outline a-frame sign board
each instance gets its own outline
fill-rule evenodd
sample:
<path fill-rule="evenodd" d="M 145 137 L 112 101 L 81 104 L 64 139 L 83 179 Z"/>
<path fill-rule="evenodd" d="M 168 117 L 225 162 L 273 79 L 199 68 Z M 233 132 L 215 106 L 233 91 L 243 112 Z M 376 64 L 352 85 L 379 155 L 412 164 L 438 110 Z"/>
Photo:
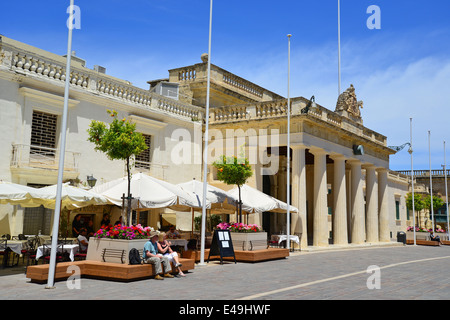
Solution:
<path fill-rule="evenodd" d="M 223 264 L 223 257 L 233 257 L 236 264 L 236 260 L 233 245 L 231 238 L 230 231 L 228 230 L 215 230 L 213 236 L 212 242 L 207 262 L 209 263 L 210 256 L 215 256 L 220 255 L 221 264 Z"/>

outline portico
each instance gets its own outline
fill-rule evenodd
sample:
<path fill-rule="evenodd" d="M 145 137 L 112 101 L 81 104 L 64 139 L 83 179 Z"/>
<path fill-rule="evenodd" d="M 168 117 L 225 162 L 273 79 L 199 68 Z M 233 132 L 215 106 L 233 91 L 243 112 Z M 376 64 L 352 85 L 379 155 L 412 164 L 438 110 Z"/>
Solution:
<path fill-rule="evenodd" d="M 331 245 L 359 245 L 367 243 L 390 242 L 388 199 L 388 179 L 389 155 L 396 153 L 387 146 L 385 137 L 364 127 L 360 115 L 346 107 L 341 115 L 338 111 L 333 112 L 318 105 L 304 112 L 308 100 L 301 98 L 293 99 L 291 122 L 291 143 L 290 147 L 291 159 L 291 193 L 292 205 L 300 209 L 298 214 L 291 214 L 291 234 L 299 235 L 301 239 L 301 247 L 327 247 Z M 271 144 L 267 151 L 270 156 L 278 155 L 279 160 L 278 172 L 255 172 L 257 176 L 268 173 L 267 179 L 255 178 L 263 183 L 262 189 L 270 191 L 271 195 L 285 201 L 287 192 L 286 183 L 287 174 L 286 170 L 287 146 L 286 117 L 280 116 L 262 116 L 255 122 L 252 118 L 224 120 L 213 118 L 212 128 L 220 130 L 236 126 L 245 131 L 247 127 L 256 134 L 263 128 L 279 132 L 277 145 Z M 285 231 L 276 229 L 284 225 L 285 216 L 270 217 L 273 231 Z M 261 109 L 261 104 L 254 106 L 240 106 L 243 113 L 251 113 L 252 108 Z M 254 223 L 261 223 L 264 217 L 254 217 Z M 269 164 L 257 164 L 266 168 Z"/>

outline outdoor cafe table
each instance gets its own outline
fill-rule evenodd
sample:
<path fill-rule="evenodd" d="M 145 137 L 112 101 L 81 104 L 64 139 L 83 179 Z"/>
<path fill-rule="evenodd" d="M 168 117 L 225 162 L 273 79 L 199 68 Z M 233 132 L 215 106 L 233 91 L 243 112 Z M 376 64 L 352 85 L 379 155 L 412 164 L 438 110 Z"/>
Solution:
<path fill-rule="evenodd" d="M 18 255 L 21 255 L 21 251 L 23 247 L 24 243 L 28 242 L 25 240 L 26 241 L 18 240 L 20 241 L 12 240 L 8 240 L 6 244 L 6 248 L 4 244 L 0 245 L 0 251 L 6 251 L 5 258 L 4 256 L 3 263 L 3 267 L 11 267 L 14 265 L 8 265 L 9 259 L 9 252 L 13 252 Z"/>
<path fill-rule="evenodd" d="M 8 248 L 13 252 L 19 255 L 21 254 L 21 250 L 22 250 L 24 246 L 25 245 L 23 244 L 28 242 L 25 240 L 8 240 L 7 243 L 7 248 Z M 4 248 L 0 248 L 1 249 L 3 249 Z"/>
<path fill-rule="evenodd" d="M 76 253 L 77 253 L 79 249 L 79 245 L 77 244 L 68 244 L 66 245 L 62 245 L 64 246 L 58 245 L 59 246 L 57 247 L 62 247 L 65 252 L 69 252 L 69 256 L 72 262 L 73 260 L 74 262 L 74 257 Z M 36 253 L 36 260 L 38 260 L 42 257 L 44 253 L 43 250 L 43 246 L 39 246 Z M 45 246 L 50 250 L 51 250 L 51 246 L 49 245 L 50 246 Z M 58 248 L 59 251 L 60 248 Z"/>
<path fill-rule="evenodd" d="M 279 244 L 283 241 L 287 240 L 287 235 L 272 235 L 271 237 L 272 241 L 278 241 L 278 245 Z M 292 241 L 296 242 L 299 246 L 300 245 L 300 241 L 299 236 L 293 235 L 289 235 L 289 240 Z"/>
<path fill-rule="evenodd" d="M 172 239 L 168 238 L 167 241 L 171 243 L 171 245 L 176 246 L 183 246 L 185 251 L 189 250 L 188 249 L 187 247 L 188 241 L 185 239 Z"/>

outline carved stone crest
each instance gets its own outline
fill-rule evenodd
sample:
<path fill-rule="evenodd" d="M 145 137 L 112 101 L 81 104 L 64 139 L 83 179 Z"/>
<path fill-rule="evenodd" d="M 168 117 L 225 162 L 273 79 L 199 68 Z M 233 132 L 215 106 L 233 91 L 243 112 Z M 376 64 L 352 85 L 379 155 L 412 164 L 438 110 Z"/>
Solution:
<path fill-rule="evenodd" d="M 337 103 L 335 112 L 336 112 L 342 115 L 346 115 L 353 119 L 353 120 L 362 121 L 360 108 L 363 109 L 363 101 L 358 101 L 355 93 L 355 89 L 352 83 L 349 88 L 339 96 Z"/>

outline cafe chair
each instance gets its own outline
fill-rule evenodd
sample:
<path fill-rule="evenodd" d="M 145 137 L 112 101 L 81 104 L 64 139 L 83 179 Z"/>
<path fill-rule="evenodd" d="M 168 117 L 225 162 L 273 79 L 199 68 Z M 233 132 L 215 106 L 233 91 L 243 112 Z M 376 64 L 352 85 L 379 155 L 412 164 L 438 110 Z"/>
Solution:
<path fill-rule="evenodd" d="M 43 259 L 44 263 L 49 263 L 51 258 L 51 248 L 45 244 L 43 246 Z M 62 255 L 63 250 L 63 246 L 59 245 L 57 246 L 56 255 L 56 262 L 60 262 L 63 261 L 63 253 Z"/>
<path fill-rule="evenodd" d="M 78 253 L 76 253 L 74 257 L 75 257 L 75 260 L 85 260 L 87 255 L 87 250 L 81 250 L 81 244 L 79 240 L 77 239 L 79 247 L 79 249 Z"/>
<path fill-rule="evenodd" d="M 7 249 L 6 251 L 7 245 L 7 240 L 5 239 L 0 239 L 0 256 L 4 257 L 3 258 L 2 264 L 6 262 L 7 256 Z"/>

